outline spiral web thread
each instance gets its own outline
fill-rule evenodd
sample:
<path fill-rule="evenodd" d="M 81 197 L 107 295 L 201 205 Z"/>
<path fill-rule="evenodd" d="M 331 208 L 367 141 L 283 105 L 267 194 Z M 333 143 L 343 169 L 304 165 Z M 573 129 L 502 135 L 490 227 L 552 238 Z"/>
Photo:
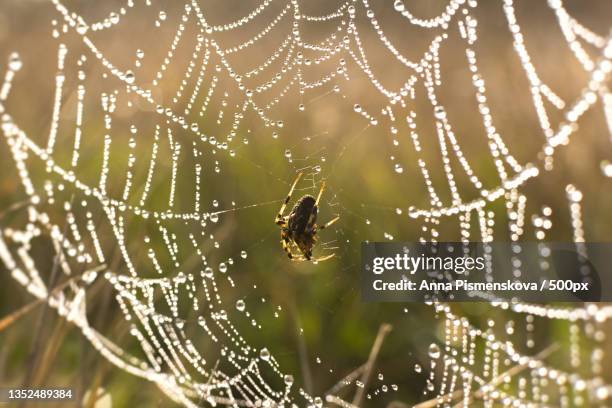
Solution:
<path fill-rule="evenodd" d="M 334 404 L 352 406 L 335 395 L 315 396 L 296 386 L 290 373 L 284 373 L 271 352 L 250 346 L 232 323 L 219 285 L 239 285 L 227 271 L 247 259 L 246 251 L 213 267 L 208 260 L 214 249 L 203 250 L 200 242 L 209 239 L 211 226 L 222 226 L 225 214 L 242 208 L 205 210 L 200 202 L 206 171 L 196 159 L 210 152 L 236 159 L 237 130 L 248 113 L 255 113 L 267 128 L 282 129 L 283 123 L 274 111 L 289 94 L 340 92 L 340 80 L 350 81 L 351 66 L 363 73 L 386 103 L 379 109 L 389 124 L 388 132 L 396 139 L 400 120 L 407 125 L 406 137 L 419 155 L 421 138 L 412 106 L 417 87 L 423 88 L 431 108 L 451 202 L 444 202 L 429 175 L 429 163 L 422 157 L 417 161 L 431 202 L 428 208 L 410 207 L 408 216 L 423 226 L 422 240 L 436 241 L 440 222 L 459 222 L 462 240 L 492 241 L 495 216 L 487 207 L 500 200 L 505 203 L 510 241 L 520 241 L 526 219 L 527 198 L 520 190 L 528 180 L 540 177 L 553 167 L 555 151 L 569 142 L 584 114 L 600 103 L 608 125 L 612 128 L 612 97 L 607 87 L 612 66 L 612 38 L 589 30 L 569 14 L 561 0 L 547 2 L 569 48 L 588 77 L 578 98 L 569 102 L 560 97 L 540 77 L 531 60 L 512 0 L 499 1 L 508 31 L 530 87 L 533 104 L 544 138 L 539 160 L 520 164 L 496 127 L 487 101 L 486 79 L 481 75 L 475 45 L 478 39 L 477 1 L 451 0 L 438 17 L 423 19 L 413 15 L 401 0 L 393 6 L 405 23 L 437 33 L 419 60 L 409 60 L 389 41 L 367 0 L 345 2 L 328 15 L 303 15 L 299 0 L 288 1 L 267 25 L 242 44 L 226 47 L 216 40 L 217 35 L 253 25 L 278 0 L 265 0 L 244 17 L 222 25 L 210 25 L 203 2 L 187 1 L 177 22 L 175 37 L 153 80 L 145 85 L 139 81 L 138 68 L 144 63 L 142 51 L 129 69 L 96 48 L 96 35 L 118 28 L 129 14 L 152 5 L 128 0 L 125 5 L 98 22 L 87 21 L 57 0 L 51 0 L 59 16 L 52 35 L 58 40 L 55 98 L 46 146 L 37 143 L 20 128 L 8 110 L 12 83 L 23 63 L 17 54 L 11 54 L 0 94 L 3 133 L 26 194 L 27 219 L 20 228 L 3 227 L 0 237 L 0 257 L 14 279 L 77 326 L 100 354 L 120 369 L 153 382 L 172 399 L 184 405 L 274 406 Z M 507 309 L 525 323 L 527 345 L 535 353 L 522 355 L 508 338 L 516 331 L 513 320 L 477 328 L 466 317 L 456 316 L 448 305 L 434 305 L 434 312 L 445 317 L 445 344 L 430 346 L 431 368 L 425 392 L 439 405 L 483 399 L 488 406 L 496 402 L 521 406 L 589 404 L 594 401 L 605 405 L 612 390 L 601 378 L 605 336 L 602 328 L 612 313 L 609 306 L 559 308 L 539 305 L 492 303 L 490 307 Z M 435 95 L 442 85 L 440 52 L 452 30 L 459 30 L 492 160 L 500 183 L 487 190 L 464 154 L 446 110 Z M 109 282 L 144 357 L 133 356 L 92 327 L 86 313 L 87 288 L 99 278 Z M 390 90 L 372 71 L 356 19 L 364 15 L 394 59 L 411 72 L 401 87 Z M 537 319 L 561 319 L 570 323 L 569 371 L 548 366 L 532 335 Z M 44 283 L 43 272 L 32 256 L 32 243 L 39 237 L 49 238 L 57 255 L 59 272 L 72 278 L 66 286 L 53 291 Z M 191 31 L 197 32 L 191 59 L 171 101 L 156 100 L 156 89 L 166 82 L 165 74 Z M 289 18 L 292 30 L 260 65 L 247 71 L 233 64 L 231 59 L 276 34 L 279 23 Z M 205 335 L 220 348 L 217 363 L 201 355 L 185 332 L 178 301 L 189 303 L 198 316 L 199 336 Z M 119 105 L 131 108 L 135 97 L 139 104 L 149 106 L 155 124 L 151 133 L 137 139 L 141 131 L 133 125 L 128 130 L 113 125 Z M 134 219 L 151 226 L 143 243 L 154 277 L 145 276 L 133 262 L 126 236 L 127 223 Z M 81 149 L 89 137 L 102 138 L 103 160 L 95 182 L 80 177 Z M 60 131 L 60 115 L 71 63 L 77 66 L 75 114 L 71 132 Z M 147 206 L 161 161 L 171 165 L 166 209 L 152 210 Z M 232 114 L 226 139 L 217 139 L 199 128 L 199 117 L 213 116 L 212 95 L 223 95 L 216 117 L 219 124 Z M 582 193 L 575 185 L 567 185 L 566 191 L 575 242 L 584 242 L 581 207 Z M 104 115 L 103 136 L 82 133 L 86 99 L 98 100 Z M 127 273 L 113 271 L 104 241 L 98 230 L 97 212 L 102 212 Z M 113 91 L 89 95 L 87 66 L 101 66 L 103 78 L 116 80 L 120 85 Z M 184 172 L 193 178 L 193 211 L 177 211 L 176 188 Z M 332 24 L 331 35 L 316 44 L 302 40 L 301 25 Z M 466 201 L 459 190 L 451 160 L 457 160 L 479 197 Z M 551 208 L 545 207 L 533 220 L 537 239 L 543 241 L 551 224 Z M 123 191 L 114 193 L 111 160 L 126 162 Z M 312 83 L 305 79 L 310 68 L 332 61 L 335 68 Z M 111 146 L 128 133 L 126 157 L 111 158 Z M 373 126 L 382 126 L 379 118 L 355 102 L 353 109 Z M 72 34 L 86 50 L 73 53 L 62 39 Z M 187 254 L 196 254 L 200 268 L 180 271 Z M 167 253 L 159 254 L 150 244 L 154 238 L 164 242 Z M 31 166 L 42 166 L 46 171 L 45 180 L 38 180 Z M 156 27 L 169 23 L 163 10 L 154 18 Z M 587 359 L 580 354 L 581 343 L 594 344 Z M 235 111 L 224 102 L 230 95 L 241 100 Z M 209 171 L 219 173 L 223 169 L 216 159 Z M 143 181 L 135 177 L 137 167 L 145 168 Z M 609 163 L 602 166 L 603 176 L 612 176 Z M 363 386 L 358 380 L 348 379 L 342 385 Z M 401 163 L 392 164 L 396 174 L 405 171 Z M 182 165 L 189 154 L 197 164 Z M 157 310 L 160 295 L 165 305 L 164 312 Z M 178 101 L 187 101 L 184 111 L 177 110 Z M 564 119 L 555 124 L 550 111 Z M 238 302 L 235 309 L 244 313 L 245 304 Z M 474 224 L 480 232 L 477 237 L 470 232 Z M 143 150 L 136 140 L 149 144 Z M 72 151 L 59 151 L 65 146 L 72 146 Z"/>

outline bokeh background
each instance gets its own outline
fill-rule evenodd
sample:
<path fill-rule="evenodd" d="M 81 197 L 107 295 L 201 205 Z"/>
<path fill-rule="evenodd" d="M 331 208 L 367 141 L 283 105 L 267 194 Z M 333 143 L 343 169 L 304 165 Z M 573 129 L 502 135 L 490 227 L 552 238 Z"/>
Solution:
<path fill-rule="evenodd" d="M 372 395 L 384 384 L 397 384 L 398 391 L 381 392 L 365 405 L 385 406 L 395 400 L 409 406 L 425 399 L 429 344 L 443 341 L 443 319 L 430 305 L 362 303 L 359 296 L 360 243 L 364 241 L 414 241 L 426 236 L 421 223 L 406 216 L 410 206 L 429 208 L 429 202 L 404 119 L 399 115 L 397 135 L 392 134 L 380 109 L 387 104 L 347 53 L 305 71 L 306 81 L 315 81 L 345 59 L 349 80 L 339 76 L 327 85 L 300 96 L 293 88 L 272 110 L 274 119 L 284 121 L 281 129 L 270 128 L 253 112 L 247 111 L 231 143 L 234 156 L 203 148 L 202 207 L 204 211 L 228 210 L 209 231 L 215 238 L 201 247 L 214 265 L 233 256 L 232 277 L 238 285 L 221 287 L 231 313 L 238 298 L 262 327 L 252 327 L 251 319 L 237 313 L 234 322 L 252 345 L 268 348 L 304 389 L 320 395 L 366 361 L 381 323 L 393 326 L 381 349 L 369 391 Z M 45 145 L 51 121 L 58 43 L 65 42 L 69 49 L 56 161 L 70 162 L 78 85 L 76 60 L 85 54 L 87 96 L 123 88 L 85 48 L 77 35 L 69 30 L 56 40 L 51 31 L 62 27 L 62 18 L 51 2 L 0 0 L 0 72 L 4 72 L 10 52 L 19 52 L 23 63 L 5 107 L 31 139 Z M 113 406 L 169 406 L 173 405 L 154 385 L 115 368 L 92 348 L 78 330 L 41 304 L 0 333 L 0 385 L 72 386 L 80 393 L 102 387 L 112 396 Z M 611 136 L 600 102 L 582 117 L 569 145 L 555 152 L 555 167 L 520 189 L 529 198 L 528 215 L 545 205 L 553 208 L 553 226 L 546 239 L 564 241 L 573 239 L 565 186 L 572 183 L 584 193 L 582 205 L 585 234 L 589 241 L 610 241 L 612 198 L 611 180 L 602 174 L 602 163 L 610 159 Z M 500 1 L 483 1 L 473 13 L 478 20 L 478 59 L 496 126 L 518 162 L 539 162 L 544 139 L 538 123 L 525 73 L 515 52 Z M 145 54 L 136 72 L 136 82 L 149 87 L 174 35 L 185 4 L 164 0 L 146 7 L 138 2 L 114 28 L 90 35 L 103 55 L 119 67 L 132 67 L 139 49 Z M 487 188 L 499 184 L 476 103 L 461 38 L 455 27 L 440 53 L 442 84 L 437 91 L 468 160 Z M 588 76 L 574 58 L 546 1 L 516 1 L 518 16 L 533 62 L 544 81 L 568 102 L 579 98 Z M 306 173 L 294 197 L 316 193 L 323 179 L 327 184 L 319 214 L 322 222 L 340 214 L 340 221 L 321 235 L 316 255 L 337 254 L 333 259 L 318 265 L 289 262 L 280 247 L 278 229 L 272 221 L 298 170 Z M 492 318 L 500 328 L 509 321 L 517 321 L 511 341 L 527 354 L 556 342 L 560 348 L 548 358 L 551 366 L 592 376 L 589 357 L 593 345 L 588 339 L 580 343 L 584 365 L 570 368 L 567 356 L 570 341 L 569 322 L 535 319 L 536 348 L 528 348 L 523 316 L 478 303 L 452 305 L 453 310 L 481 328 Z M 159 120 L 154 107 L 123 91 L 113 121 L 114 141 L 108 194 L 120 197 L 124 185 L 130 128 L 136 125 L 138 149 L 133 188 L 141 188 L 146 175 L 151 136 Z M 136 354 L 138 350 L 110 286 L 101 281 L 88 288 L 88 315 L 92 326 Z M 371 1 L 385 33 L 402 54 L 416 61 L 439 32 L 412 26 L 394 11 L 392 2 Z M 98 180 L 105 129 L 99 98 L 86 98 L 81 157 L 76 173 L 81 180 Z M 196 117 L 200 130 L 222 141 L 231 131 L 233 111 L 243 101 L 230 79 L 221 74 L 205 115 Z M 355 20 L 374 75 L 392 89 L 402 85 L 409 73 L 383 46 L 360 8 Z M 431 107 L 419 88 L 413 106 L 431 177 L 444 202 L 449 202 Z M 189 23 L 153 98 L 171 103 L 189 62 L 197 32 Z M 245 72 L 263 62 L 292 30 L 287 18 L 249 49 L 229 56 L 234 67 Z M 566 7 L 579 22 L 606 37 L 612 20 L 612 2 L 566 1 Z M 6 143 L 0 149 L 0 212 L 26 198 Z M 280 2 L 271 4 L 254 22 L 231 32 L 214 34 L 219 43 L 228 47 L 242 43 L 265 28 L 286 4 Z M 248 14 L 255 2 L 215 0 L 199 2 L 210 23 L 222 24 Z M 34 300 L 4 269 L 0 269 L 0 318 Z M 171 167 L 167 147 L 159 151 L 160 163 L 146 207 L 152 210 L 166 207 Z M 89 21 L 99 20 L 126 4 L 119 1 L 65 1 L 66 6 Z M 146 265 L 146 253 L 138 250 L 152 226 L 131 219 L 127 232 L 127 245 L 145 277 L 153 273 Z M 194 176 L 186 171 L 178 177 L 175 212 L 188 211 L 193 206 Z M 112 271 L 127 272 L 112 234 L 101 216 L 98 233 L 108 251 Z M 302 37 L 313 44 L 330 35 L 338 20 L 302 25 Z M 441 12 L 446 1 L 406 1 L 415 15 L 434 16 Z M 487 208 L 496 214 L 495 239 L 509 241 L 502 200 Z M 321 0 L 301 3 L 303 13 L 317 15 L 335 10 L 341 3 Z M 457 219 L 446 219 L 437 226 L 439 240 L 457 240 L 460 232 Z M 48 243 L 36 249 L 40 270 L 53 263 L 53 252 Z M 0 220 L 2 228 L 23 223 L 24 211 L 6 211 Z M 604 341 L 603 382 L 611 382 L 609 341 Z M 205 356 L 219 351 L 187 326 Z M 193 137 L 177 126 L 173 135 L 189 151 Z M 457 179 L 464 200 L 478 197 L 467 180 Z M 46 178 L 44 163 L 33 163 L 30 171 L 36 181 Z M 374 126 L 353 110 L 356 103 L 379 120 Z M 284 78 L 273 90 L 256 97 L 270 101 L 287 82 Z M 180 270 L 198 269 L 196 260 L 188 258 Z M 57 202 L 72 199 L 70 190 L 56 193 Z M 193 169 L 194 158 L 186 155 L 180 166 Z M 533 228 L 528 221 L 524 239 L 534 240 Z M 47 211 L 61 219 L 61 209 L 50 205 Z M 214 67 L 212 63 L 203 86 L 208 86 Z M 561 122 L 561 113 L 550 115 L 553 123 Z M 415 363 L 425 367 L 425 373 L 414 372 Z M 175 105 L 180 111 L 186 103 L 184 96 Z M 184 319 L 193 323 L 197 316 L 190 312 Z M 195 228 L 176 222 L 176 229 Z M 608 335 L 609 325 L 596 328 Z M 241 251 L 247 251 L 247 259 L 239 260 Z"/>

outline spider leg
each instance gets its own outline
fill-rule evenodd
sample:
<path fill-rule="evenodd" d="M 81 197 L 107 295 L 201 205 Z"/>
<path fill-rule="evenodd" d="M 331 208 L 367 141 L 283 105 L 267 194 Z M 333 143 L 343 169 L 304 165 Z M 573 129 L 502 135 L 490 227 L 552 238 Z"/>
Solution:
<path fill-rule="evenodd" d="M 315 206 L 318 206 L 320 201 L 321 197 L 326 185 L 325 181 L 323 181 L 315 203 Z"/>
<path fill-rule="evenodd" d="M 299 262 L 306 261 L 311 261 L 312 259 L 313 258 L 308 258 L 306 257 L 301 253 L 297 254 L 291 254 L 294 256 L 290 259 L 293 261 Z"/>
<path fill-rule="evenodd" d="M 325 188 L 325 181 L 323 181 L 321 185 L 321 187 L 311 213 L 307 224 L 311 226 L 313 225 L 314 221 L 315 213 L 321 198 L 323 192 Z"/>
<path fill-rule="evenodd" d="M 317 227 L 318 230 L 322 230 L 330 226 L 335 223 L 335 222 L 339 220 L 339 218 L 341 217 L 337 216 L 325 224 Z"/>
<path fill-rule="evenodd" d="M 309 261 L 315 263 L 315 264 L 326 260 L 330 259 L 336 255 L 333 252 L 332 254 L 317 258 L 307 258 L 303 255 L 302 254 L 298 255 L 294 255 L 289 248 L 288 248 L 287 252 L 292 254 L 288 257 L 293 261 L 297 262 L 304 261 Z"/>
<path fill-rule="evenodd" d="M 336 255 L 332 253 L 332 254 L 317 258 L 313 257 L 311 251 L 305 252 L 301 252 L 301 251 L 296 254 L 292 253 L 292 258 L 290 258 L 294 261 L 309 261 L 315 263 L 321 262 L 329 259 L 333 257 Z"/>
<path fill-rule="evenodd" d="M 294 257 L 290 248 L 289 245 L 287 245 L 286 241 L 282 240 L 281 242 L 283 249 L 286 253 L 289 259 L 293 260 L 294 258 Z"/>
<path fill-rule="evenodd" d="M 310 260 L 314 263 L 318 263 L 332 258 L 335 256 L 335 253 L 332 253 L 332 254 L 317 258 L 313 258 Z"/>
<path fill-rule="evenodd" d="M 290 247 L 290 243 L 289 238 L 285 232 L 281 232 L 281 242 L 283 250 L 285 251 L 289 259 L 294 259 L 294 257 Z"/>
<path fill-rule="evenodd" d="M 299 262 L 308 261 L 306 258 L 301 255 L 295 255 L 290 259 L 295 262 Z"/>
<path fill-rule="evenodd" d="M 301 171 L 297 176 L 292 185 L 287 196 L 278 213 L 275 219 L 275 223 L 278 225 L 284 225 L 285 221 L 283 218 L 284 212 L 288 203 L 290 200 L 296 186 L 303 174 Z"/>

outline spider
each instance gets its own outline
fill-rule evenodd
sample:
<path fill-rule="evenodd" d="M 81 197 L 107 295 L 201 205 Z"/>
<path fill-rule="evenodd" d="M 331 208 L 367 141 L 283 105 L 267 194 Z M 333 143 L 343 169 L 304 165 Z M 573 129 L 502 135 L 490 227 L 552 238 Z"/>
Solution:
<path fill-rule="evenodd" d="M 299 173 L 296 178 L 291 187 L 288 194 L 275 219 L 275 223 L 281 227 L 281 244 L 289 259 L 297 261 L 307 261 L 320 262 L 332 258 L 335 254 L 331 254 L 320 258 L 312 258 L 312 249 L 315 244 L 317 239 L 316 235 L 318 231 L 325 229 L 337 221 L 340 217 L 338 216 L 325 224 L 320 226 L 316 224 L 317 215 L 319 202 L 325 187 L 325 182 L 322 183 L 320 190 L 316 199 L 310 195 L 304 195 L 298 200 L 288 216 L 283 215 L 286 207 L 290 200 L 295 188 L 303 173 Z M 291 249 L 291 245 L 295 245 L 301 253 L 296 255 Z"/>

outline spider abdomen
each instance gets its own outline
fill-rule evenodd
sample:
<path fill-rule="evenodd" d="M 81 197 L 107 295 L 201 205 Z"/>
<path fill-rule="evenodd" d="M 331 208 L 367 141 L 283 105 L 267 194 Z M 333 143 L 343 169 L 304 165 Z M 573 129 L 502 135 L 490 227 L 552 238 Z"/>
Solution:
<path fill-rule="evenodd" d="M 293 193 L 303 173 L 298 174 L 291 187 L 288 194 L 275 219 L 275 224 L 281 227 L 281 244 L 289 259 L 300 261 L 309 261 L 318 262 L 334 257 L 333 253 L 324 257 L 316 258 L 312 258 L 313 248 L 317 240 L 317 231 L 327 228 L 339 219 L 338 216 L 322 226 L 317 226 L 318 204 L 325 187 L 325 182 L 322 182 L 317 199 L 309 195 L 305 195 L 300 198 L 293 207 L 290 213 L 286 217 L 284 213 L 287 205 L 290 201 Z M 296 254 L 291 248 L 297 247 L 300 253 Z"/>
<path fill-rule="evenodd" d="M 309 229 L 315 224 L 317 216 L 317 208 L 315 198 L 309 195 L 305 195 L 298 200 L 291 212 L 288 219 L 288 228 L 294 237 L 302 234 Z"/>

